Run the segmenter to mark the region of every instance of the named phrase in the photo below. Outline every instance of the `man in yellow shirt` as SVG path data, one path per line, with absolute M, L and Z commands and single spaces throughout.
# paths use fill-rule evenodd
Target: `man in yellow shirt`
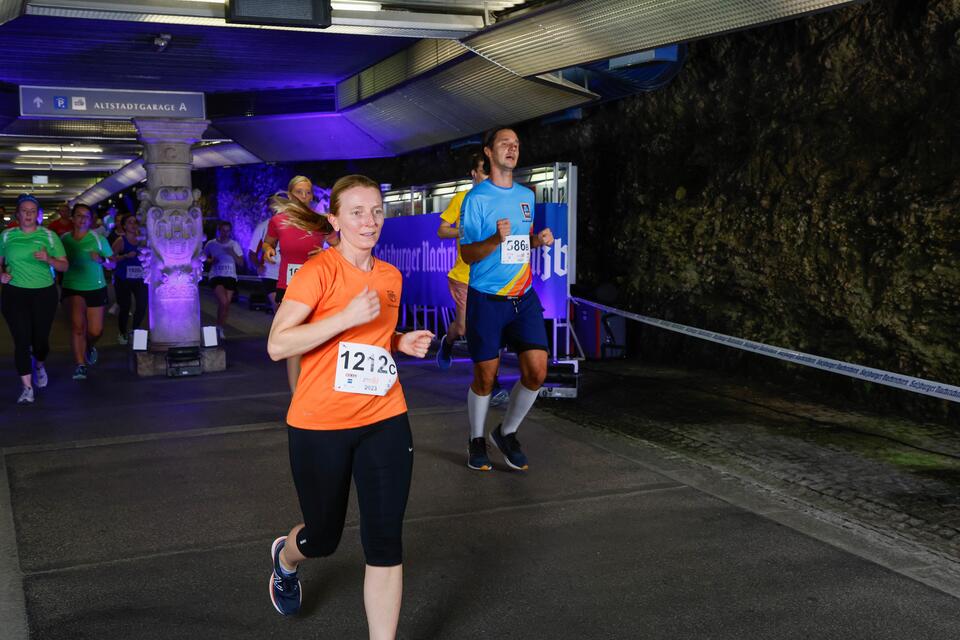
M 437 365 L 443 372 L 452 366 L 452 348 L 456 340 L 466 334 L 466 305 L 470 268 L 463 260 L 460 254 L 458 226 L 462 204 L 469 190 L 457 192 L 441 216 L 441 224 L 437 231 L 438 237 L 442 239 L 456 239 L 458 246 L 456 263 L 448 273 L 448 283 L 451 295 L 455 303 L 455 316 L 446 333 L 440 340 L 440 346 L 437 352 Z M 484 182 L 488 176 L 484 169 L 484 156 L 478 152 L 470 157 L 471 165 L 470 174 L 474 185 Z M 509 398 L 509 391 L 496 384 L 491 402 L 494 406 L 505 403 Z

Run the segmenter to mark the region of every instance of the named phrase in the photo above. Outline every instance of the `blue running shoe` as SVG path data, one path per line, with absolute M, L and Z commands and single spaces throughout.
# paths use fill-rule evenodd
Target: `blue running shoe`
M 507 465 L 513 469 L 524 471 L 528 470 L 528 460 L 521 450 L 520 444 L 514 432 L 503 436 L 501 429 L 502 425 L 499 425 L 490 435 L 493 442 L 503 455 Z
M 279 554 L 285 543 L 287 536 L 280 536 L 272 543 L 271 554 L 273 565 L 270 581 L 270 595 L 273 606 L 281 615 L 287 616 L 296 614 L 300 609 L 302 597 L 299 579 L 296 573 L 290 576 L 284 574 L 280 566 Z
M 487 446 L 485 438 L 480 437 L 469 440 L 468 453 L 468 467 L 475 470 L 486 471 L 492 471 L 493 467 L 487 455 Z
M 507 404 L 510 399 L 510 392 L 505 388 L 497 386 L 493 391 L 490 402 L 490 406 L 501 406 Z
M 452 343 L 448 343 L 446 334 L 440 339 L 440 345 L 437 351 L 436 358 L 438 368 L 442 371 L 448 370 L 452 364 Z
M 85 380 L 88 373 L 87 366 L 83 365 L 76 365 L 74 373 L 72 377 L 73 380 Z
M 90 347 L 86 355 L 86 361 L 88 365 L 92 366 L 97 364 L 98 360 L 98 350 L 94 347 Z

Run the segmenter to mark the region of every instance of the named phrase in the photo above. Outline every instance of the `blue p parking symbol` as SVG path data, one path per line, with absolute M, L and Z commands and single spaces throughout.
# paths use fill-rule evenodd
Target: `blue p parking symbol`
M 68 102 L 67 97 L 54 96 L 54 105 L 55 109 L 60 110 L 68 110 Z

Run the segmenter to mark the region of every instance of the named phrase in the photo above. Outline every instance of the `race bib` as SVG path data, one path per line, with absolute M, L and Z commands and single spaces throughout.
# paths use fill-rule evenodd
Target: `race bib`
M 303 265 L 299 264 L 288 263 L 286 273 L 286 280 L 288 284 L 292 278 Z
M 211 277 L 222 277 L 235 278 L 236 273 L 234 265 L 228 263 L 226 264 L 217 264 L 213 266 L 210 273 Z
M 530 261 L 530 235 L 510 235 L 501 243 L 501 264 L 524 264 Z
M 126 279 L 143 279 L 143 266 L 127 266 L 126 271 Z
M 391 354 L 385 349 L 375 346 L 358 343 L 340 342 L 334 389 L 341 392 L 369 395 L 384 396 L 395 383 L 397 379 L 397 368 Z

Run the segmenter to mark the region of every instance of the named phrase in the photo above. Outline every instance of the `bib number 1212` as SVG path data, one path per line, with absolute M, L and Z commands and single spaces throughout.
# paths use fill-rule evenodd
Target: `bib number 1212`
M 397 367 L 390 352 L 380 347 L 359 343 L 339 342 L 337 368 L 334 389 L 339 392 L 384 396 L 397 381 Z

